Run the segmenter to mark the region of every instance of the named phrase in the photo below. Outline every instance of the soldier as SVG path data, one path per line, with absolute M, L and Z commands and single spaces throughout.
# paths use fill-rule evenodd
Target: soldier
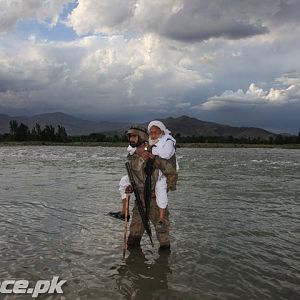
M 160 216 L 159 208 L 157 205 L 155 197 L 155 185 L 157 181 L 159 173 L 159 169 L 166 177 L 168 190 L 172 190 L 175 188 L 177 179 L 177 172 L 169 161 L 153 155 L 149 152 L 148 141 L 148 134 L 146 128 L 136 125 L 130 128 L 127 132 L 129 143 L 131 146 L 136 148 L 136 150 L 132 155 L 128 155 L 128 161 L 132 171 L 133 178 L 141 200 L 146 211 L 147 216 L 154 226 L 158 223 Z M 128 247 L 139 245 L 143 234 L 145 230 L 142 219 L 136 201 L 132 213 L 132 220 L 130 226 L 130 232 L 127 243 Z M 156 229 L 156 233 L 161 249 L 166 248 L 170 248 L 169 228 L 170 224 L 168 216 L 168 210 L 166 207 L 166 212 L 165 223 L 166 227 L 164 232 L 160 232 Z M 126 190 L 126 191 L 131 193 L 132 189 L 129 185 Z

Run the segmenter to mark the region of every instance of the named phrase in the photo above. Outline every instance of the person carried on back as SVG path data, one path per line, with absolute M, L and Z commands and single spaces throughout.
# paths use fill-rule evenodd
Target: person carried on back
M 150 122 L 148 126 L 149 140 L 149 152 L 156 156 L 169 161 L 172 165 L 174 169 L 177 173 L 179 169 L 175 153 L 176 149 L 176 141 L 170 134 L 170 132 L 162 122 L 157 120 L 155 120 Z M 167 195 L 168 191 L 167 187 L 166 176 L 159 170 L 158 180 L 155 186 L 155 191 L 156 201 L 160 211 L 158 224 L 157 222 L 156 227 L 158 231 L 163 232 L 166 230 L 165 220 L 166 212 L 166 208 L 168 205 L 168 197 Z M 126 192 L 131 191 L 125 189 L 129 184 L 129 180 L 127 175 L 121 178 L 119 185 L 119 189 L 123 203 L 123 207 L 122 212 L 116 213 L 118 218 L 124 219 L 125 213 L 125 204 Z M 128 155 L 132 155 L 136 152 L 136 148 L 134 144 L 129 144 L 127 149 Z M 177 189 L 175 185 L 174 190 Z M 128 215 L 128 221 L 129 219 L 129 213 Z M 145 143 L 147 144 L 147 140 Z
M 172 165 L 177 173 L 179 169 L 175 153 L 176 149 L 176 140 L 169 134 L 171 133 L 161 121 L 155 120 L 150 122 L 148 126 L 149 138 L 149 146 L 150 144 L 152 154 L 164 159 L 168 160 Z M 166 226 L 165 224 L 166 208 L 168 205 L 168 198 L 167 194 L 168 190 L 167 186 L 166 177 L 159 169 L 159 174 L 157 182 L 155 188 L 156 201 L 160 212 L 158 225 L 157 223 L 156 228 L 159 232 L 164 232 Z M 173 188 L 176 189 L 176 186 Z
M 119 190 L 124 203 L 122 212 L 118 214 L 122 216 L 125 215 L 126 209 L 126 194 L 132 193 L 132 188 L 131 183 L 133 178 L 135 189 L 135 197 L 136 199 L 132 213 L 132 221 L 130 227 L 130 233 L 127 241 L 128 246 L 138 245 L 145 229 L 150 238 L 152 243 L 150 227 L 147 224 L 150 220 L 154 225 L 161 248 L 170 248 L 169 229 L 169 224 L 167 205 L 163 207 L 164 211 L 160 213 L 155 194 L 158 192 L 156 186 L 159 177 L 165 176 L 164 181 L 165 186 L 164 195 L 169 190 L 175 190 L 178 176 L 176 170 L 169 160 L 160 157 L 151 153 L 151 148 L 148 141 L 149 137 L 146 129 L 138 125 L 133 125 L 127 132 L 129 143 L 128 153 L 126 167 L 130 167 L 130 181 L 127 175 L 121 178 Z M 153 135 L 151 141 L 153 145 L 158 143 L 158 139 L 161 139 L 163 135 L 161 131 L 157 137 Z M 160 221 L 164 224 L 161 229 L 159 225 Z M 145 212 L 141 214 L 141 210 L 145 210 Z M 162 145 L 157 145 L 158 149 Z

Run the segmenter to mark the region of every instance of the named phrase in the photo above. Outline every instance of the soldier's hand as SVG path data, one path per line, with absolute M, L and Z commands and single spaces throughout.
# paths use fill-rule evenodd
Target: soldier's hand
M 153 159 L 154 157 L 154 155 L 150 153 L 147 149 L 144 149 L 147 147 L 139 147 L 136 151 L 136 153 L 140 156 L 145 160 L 148 160 L 149 158 Z
M 128 193 L 133 193 L 133 189 L 131 185 L 130 185 L 126 187 L 125 192 L 125 193 L 130 194 Z
M 146 150 L 141 154 L 141 155 L 144 160 L 153 159 L 154 157 L 155 156 Z

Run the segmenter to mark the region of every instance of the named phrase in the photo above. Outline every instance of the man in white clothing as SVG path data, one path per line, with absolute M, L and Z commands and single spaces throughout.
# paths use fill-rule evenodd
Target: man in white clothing
M 175 155 L 175 149 L 176 141 L 170 134 L 170 132 L 161 121 L 156 120 L 149 123 L 148 127 L 149 137 L 149 144 L 152 150 L 152 154 L 159 156 L 159 157 L 170 161 L 177 172 L 178 170 L 178 164 Z M 156 225 L 156 229 L 161 232 L 165 232 L 165 223 L 166 209 L 168 205 L 167 186 L 166 176 L 159 170 L 159 176 L 155 188 L 156 201 L 160 211 L 159 220 L 158 224 Z

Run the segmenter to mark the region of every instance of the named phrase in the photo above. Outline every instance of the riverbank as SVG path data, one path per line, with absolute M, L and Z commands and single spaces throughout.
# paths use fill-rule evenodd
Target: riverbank
M 127 147 L 128 143 L 116 142 L 75 142 L 63 143 L 51 142 L 31 141 L 17 142 L 13 141 L 7 142 L 0 142 L 0 147 L 3 146 L 69 146 L 92 147 Z M 300 149 L 300 144 L 286 144 L 282 145 L 266 144 L 247 144 L 225 143 L 178 143 L 176 148 L 268 148 L 291 149 Z

